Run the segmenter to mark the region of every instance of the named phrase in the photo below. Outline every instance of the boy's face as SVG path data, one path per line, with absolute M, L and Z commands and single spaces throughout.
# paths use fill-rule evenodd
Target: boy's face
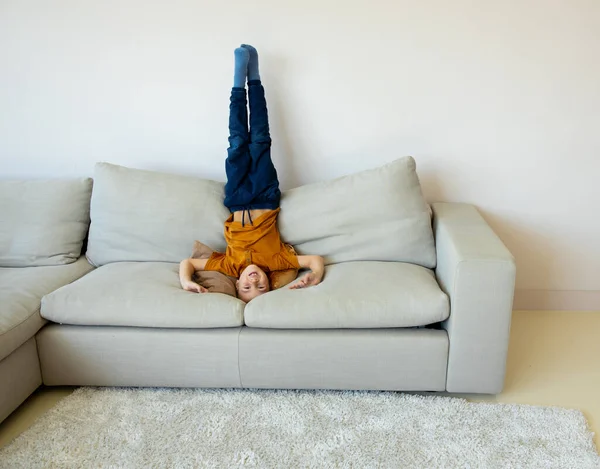
M 256 297 L 269 291 L 270 288 L 268 278 L 264 271 L 255 265 L 250 265 L 242 272 L 239 279 L 236 284 L 239 299 L 247 303 Z

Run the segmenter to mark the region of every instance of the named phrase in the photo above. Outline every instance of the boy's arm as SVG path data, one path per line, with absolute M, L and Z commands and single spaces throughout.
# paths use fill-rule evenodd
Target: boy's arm
M 209 291 L 192 280 L 193 274 L 198 270 L 204 270 L 208 259 L 184 259 L 180 264 L 179 274 L 181 286 L 184 290 L 201 293 Z
M 320 284 L 324 274 L 324 259 L 320 256 L 310 255 L 308 256 L 297 256 L 298 262 L 301 268 L 307 268 L 311 270 L 311 272 L 305 275 L 289 287 L 291 289 L 298 289 Z

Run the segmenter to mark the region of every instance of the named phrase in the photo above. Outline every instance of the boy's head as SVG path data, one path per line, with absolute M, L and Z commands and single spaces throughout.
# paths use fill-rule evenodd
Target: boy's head
M 269 280 L 265 272 L 256 265 L 250 265 L 243 270 L 236 284 L 238 296 L 241 300 L 247 303 L 256 297 L 265 293 L 270 290 Z

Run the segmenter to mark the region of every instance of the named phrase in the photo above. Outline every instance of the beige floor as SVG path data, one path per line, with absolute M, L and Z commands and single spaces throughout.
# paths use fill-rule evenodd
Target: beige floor
M 495 396 L 473 395 L 466 396 L 469 400 L 478 401 L 560 406 L 580 409 L 586 416 L 592 430 L 598 435 L 600 428 L 600 313 L 550 312 L 514 312 L 506 380 L 504 393 Z M 16 411 L 0 425 L 0 448 L 33 424 L 34 420 L 61 399 L 70 394 L 74 388 L 41 388 L 35 393 Z M 595 441 L 598 447 L 599 441 L 597 435 Z

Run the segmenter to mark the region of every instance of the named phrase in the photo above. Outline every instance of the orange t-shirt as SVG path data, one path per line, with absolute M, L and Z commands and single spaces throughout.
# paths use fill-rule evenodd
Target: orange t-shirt
M 226 254 L 214 252 L 206 263 L 205 270 L 218 271 L 224 274 L 238 278 L 243 270 L 248 266 L 252 264 L 256 265 L 267 273 L 277 271 L 300 268 L 297 258 L 292 249 L 282 242 L 277 227 L 277 218 L 280 210 L 279 208 L 263 214 L 256 219 L 253 224 L 247 224 L 243 227 L 241 222 L 233 221 L 233 213 L 225 223 L 224 233 L 227 244 Z

